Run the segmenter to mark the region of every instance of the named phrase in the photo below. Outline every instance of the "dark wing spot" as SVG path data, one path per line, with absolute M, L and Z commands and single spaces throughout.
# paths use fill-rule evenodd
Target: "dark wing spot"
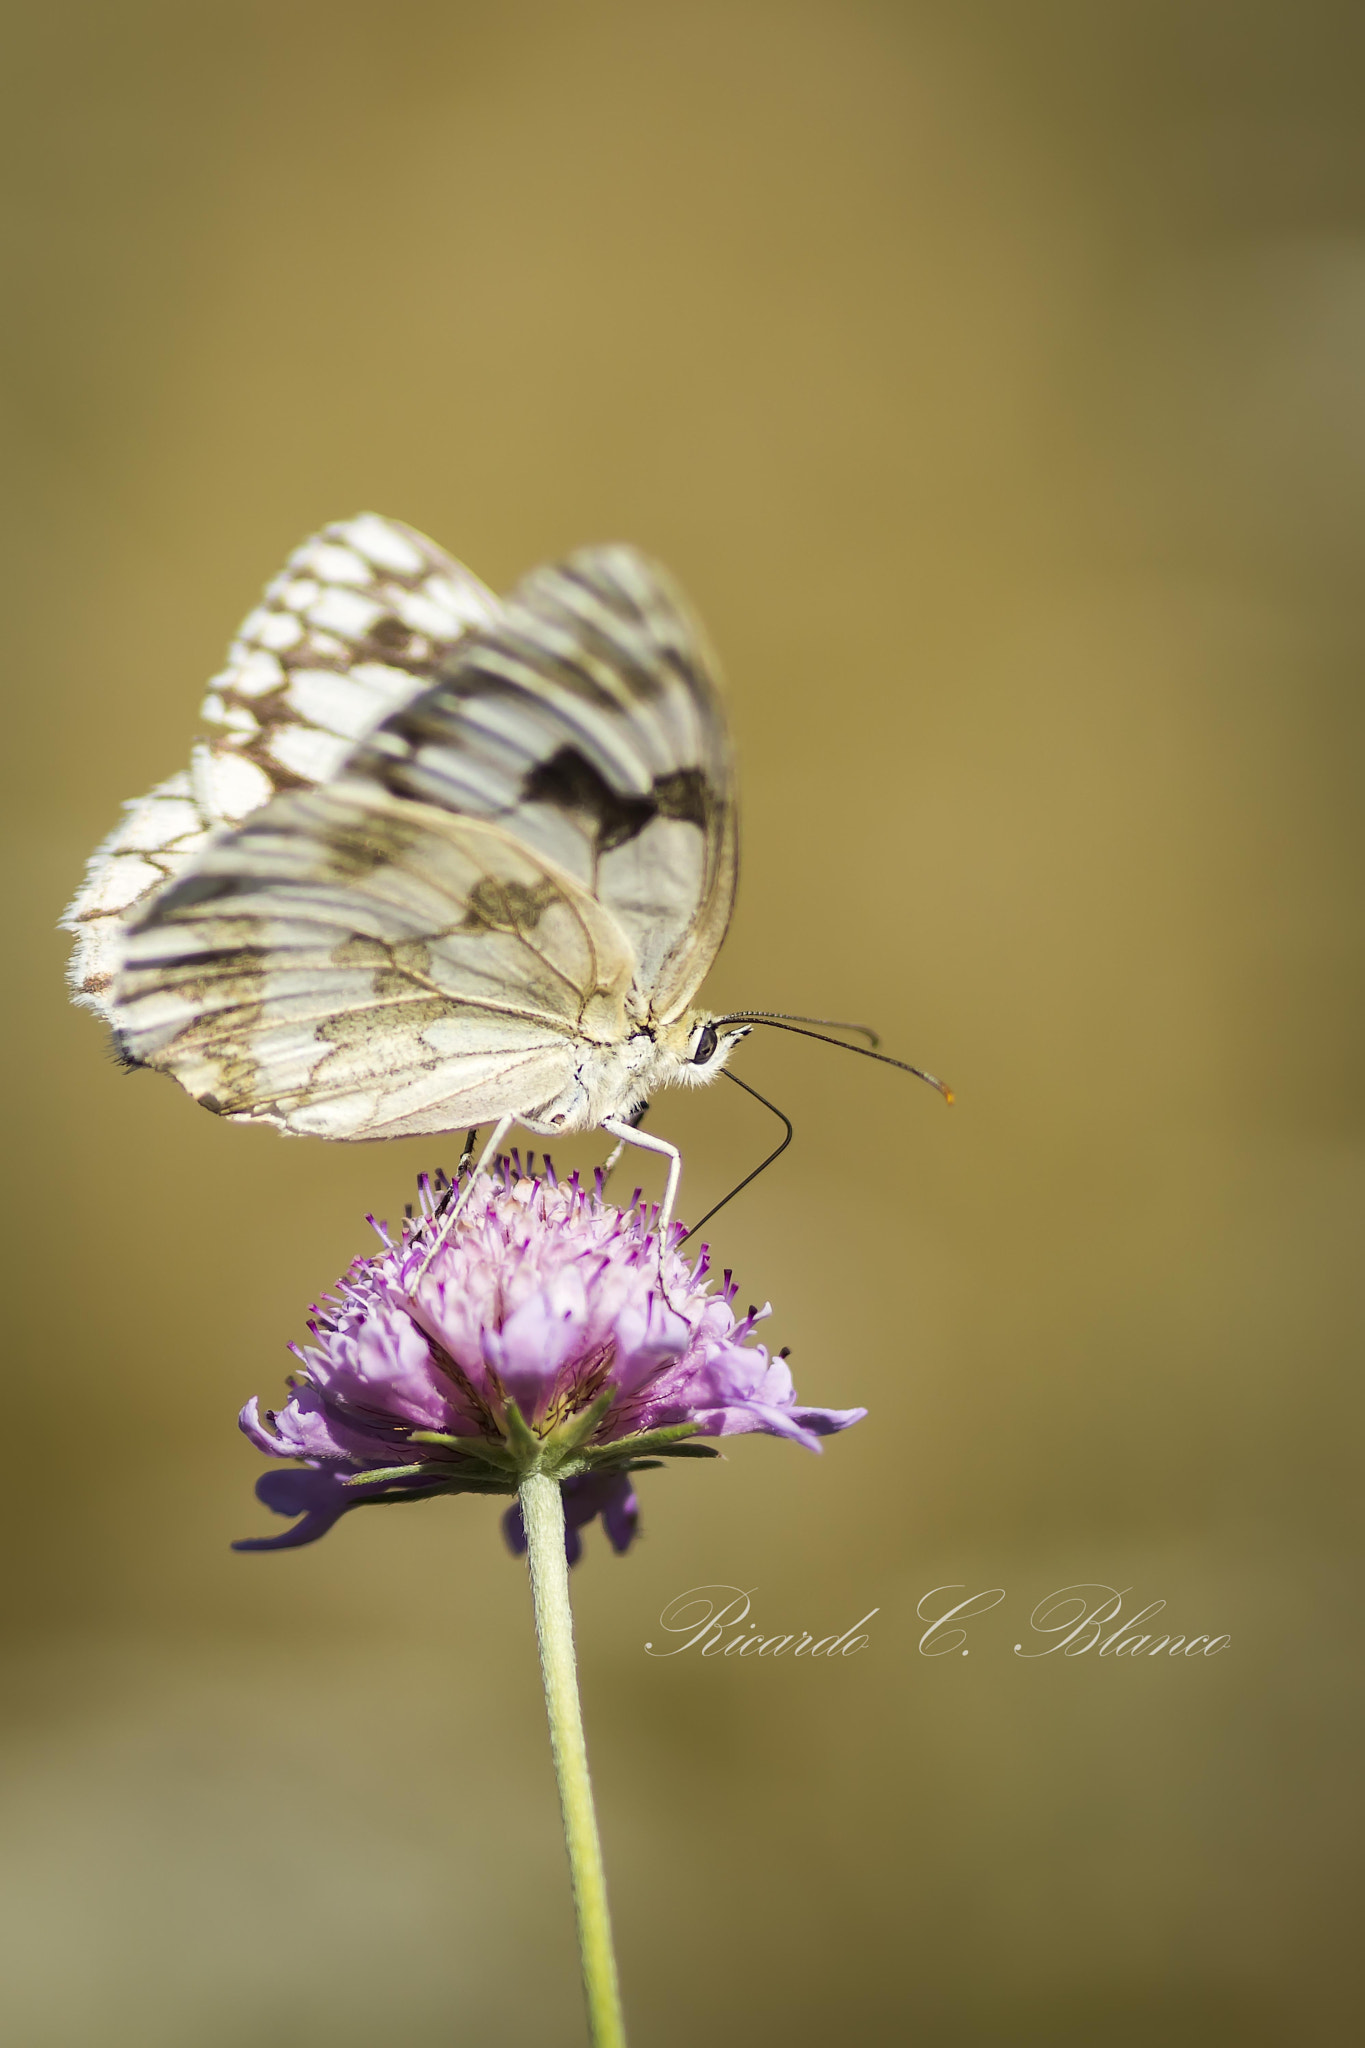
M 381 999 L 395 998 L 410 999 L 416 989 L 429 986 L 431 965 L 430 946 L 424 941 L 404 941 L 386 949 L 388 957 L 385 965 L 376 969 L 373 975 L 373 993 Z
M 316 827 L 316 844 L 327 862 L 318 879 L 349 881 L 361 880 L 382 867 L 397 863 L 422 837 L 422 827 L 412 819 L 371 814 L 355 821 L 322 819 Z M 258 892 L 271 878 L 267 868 L 258 873 L 232 875 L 192 873 L 160 892 L 147 916 L 133 928 L 142 931 L 192 913 L 200 906 Z M 251 838 L 251 825 L 240 835 L 245 842 Z
M 262 1021 L 262 1005 L 243 1002 L 214 1021 L 221 1029 L 197 1030 L 193 1025 L 171 1042 L 176 1046 L 184 1040 L 214 1054 L 221 1096 L 213 1093 L 196 1098 L 201 1105 L 223 1115 L 256 1111 L 262 1107 L 262 1078 L 250 1051 L 251 1037 Z
M 692 767 L 675 771 L 654 782 L 654 796 L 660 816 L 692 823 L 705 830 L 714 801 L 704 773 L 700 768 Z
M 329 957 L 333 965 L 344 968 L 366 968 L 385 969 L 391 964 L 391 949 L 381 941 L 364 935 L 353 934 L 338 942 L 331 950 Z
M 522 801 L 529 803 L 549 803 L 563 810 L 578 812 L 592 818 L 599 851 L 621 845 L 639 833 L 657 814 L 658 807 L 652 798 L 618 795 L 592 763 L 571 746 L 559 749 L 550 759 L 536 764 L 522 780 Z
M 227 978 L 239 979 L 263 974 L 270 957 L 269 948 L 253 943 L 230 944 L 214 948 L 198 947 L 180 953 L 169 949 L 177 940 L 168 934 L 166 948 L 134 973 L 153 968 L 161 978 L 173 978 L 173 985 L 202 998 L 206 995 L 209 979 L 220 985 Z M 173 973 L 184 968 L 188 973 Z
M 318 833 L 319 843 L 327 848 L 334 874 L 341 879 L 354 880 L 363 878 L 382 867 L 394 864 L 422 837 L 422 828 L 409 819 L 369 814 L 362 822 L 352 823 L 341 822 L 324 825 Z
M 249 885 L 239 878 L 219 875 L 192 874 L 172 884 L 157 897 L 149 913 L 132 928 L 137 931 L 151 928 L 182 911 L 189 910 L 200 904 L 217 901 L 239 892 Z
M 335 1049 L 369 1052 L 392 1050 L 394 1021 L 391 1016 L 366 1010 L 340 1012 L 314 1026 L 314 1036 L 317 1041 Z M 431 1064 L 431 1060 L 423 1060 L 414 1042 L 426 1025 L 450 1014 L 453 1006 L 441 997 L 413 996 L 413 984 L 407 978 L 394 976 L 395 986 L 389 992 L 406 999 L 400 1021 L 405 1037 L 403 1041 L 404 1063 L 408 1069 Z
M 493 877 L 484 877 L 470 889 L 460 930 L 519 934 L 536 927 L 547 906 L 562 899 L 560 889 L 548 879 L 531 886 L 512 881 L 501 881 Z
M 412 638 L 409 630 L 396 616 L 389 614 L 376 621 L 368 637 L 382 649 L 390 653 L 406 651 Z
M 614 790 L 595 765 L 575 748 L 565 747 L 527 772 L 520 795 L 525 803 L 547 803 L 592 819 L 598 853 L 609 851 L 637 836 L 657 817 L 684 820 L 705 830 L 711 798 L 703 771 L 695 767 L 677 770 L 657 780 L 649 796 L 623 795 Z
M 396 969 L 410 973 L 425 976 L 431 972 L 431 946 L 424 940 L 397 941 L 390 949 L 393 963 Z

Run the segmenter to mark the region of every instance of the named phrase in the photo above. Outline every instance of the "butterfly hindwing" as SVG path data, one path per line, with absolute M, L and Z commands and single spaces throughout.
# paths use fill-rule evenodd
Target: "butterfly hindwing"
M 330 788 L 284 794 L 206 852 L 188 874 L 165 889 L 129 940 L 114 1011 L 121 1042 L 132 1059 L 170 1071 L 202 1102 L 226 1115 L 335 1138 L 366 1138 L 448 1130 L 460 1122 L 534 1111 L 570 1085 L 584 1049 L 621 1039 L 634 956 L 611 915 L 569 876 L 499 827 L 393 797 L 363 780 L 344 779 Z
M 370 513 L 329 526 L 298 548 L 238 633 L 223 671 L 211 681 L 201 714 L 209 732 L 193 749 L 191 765 L 133 804 L 90 861 L 84 884 L 62 921 L 77 936 L 70 978 L 76 999 L 106 1017 L 127 931 L 161 890 L 203 850 L 211 833 L 250 816 L 283 789 L 309 786 L 331 778 L 359 739 L 399 704 L 431 685 L 463 633 L 497 615 L 497 601 L 468 571 L 415 530 Z

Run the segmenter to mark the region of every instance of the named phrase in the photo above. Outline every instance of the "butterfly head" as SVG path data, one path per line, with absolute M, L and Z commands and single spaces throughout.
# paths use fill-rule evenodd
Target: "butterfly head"
M 735 1045 L 750 1033 L 748 1024 L 731 1027 L 717 1021 L 707 1013 L 694 1011 L 681 1018 L 669 1034 L 677 1067 L 671 1078 L 683 1085 L 699 1085 L 711 1079 L 723 1069 Z

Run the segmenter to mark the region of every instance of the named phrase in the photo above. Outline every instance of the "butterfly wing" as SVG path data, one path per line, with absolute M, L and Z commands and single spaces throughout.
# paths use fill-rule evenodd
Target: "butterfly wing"
M 330 1138 L 363 1139 L 441 1131 L 508 1113 L 531 1118 L 570 1088 L 586 1051 L 621 1040 L 635 957 L 613 917 L 568 875 L 499 826 L 397 798 L 370 782 L 347 777 L 325 788 L 285 793 L 207 849 L 184 876 L 165 887 L 127 943 L 113 1010 L 121 1041 L 132 1059 L 169 1071 L 207 1107 L 234 1118 Z
M 354 755 L 347 769 L 401 797 L 497 824 L 570 875 L 615 918 L 637 955 L 631 1013 L 638 1021 L 670 1022 L 686 1008 L 719 948 L 730 916 L 738 867 L 732 750 L 713 666 L 701 629 L 668 575 L 628 546 L 590 548 L 530 575 L 515 590 L 496 619 L 473 630 L 456 646 L 441 680 L 387 716 Z
M 441 670 L 369 729 L 357 708 L 343 767 L 322 749 L 288 762 L 262 717 L 242 759 L 259 768 L 263 754 L 301 782 L 219 828 L 116 924 L 111 1015 L 129 1057 L 172 1072 L 201 1102 L 234 1117 L 342 1139 L 438 1131 L 508 1113 L 535 1123 L 552 1100 L 572 1127 L 607 1113 L 580 1079 L 596 1048 L 617 1048 L 640 1023 L 668 1023 L 685 1008 L 721 942 L 733 898 L 736 859 L 733 772 L 723 710 L 701 634 L 667 577 L 628 547 L 590 549 L 526 579 L 505 608 L 408 658 Z M 278 688 L 336 744 L 376 626 L 354 609 L 350 664 L 325 672 L 306 654 Z M 275 614 L 312 623 L 317 600 L 281 591 Z M 264 648 L 259 627 L 251 646 L 281 663 L 305 642 Z M 332 603 L 317 630 L 340 633 L 344 613 Z
M 83 885 L 62 921 L 77 936 L 70 974 L 75 999 L 106 1017 L 128 930 L 145 913 L 155 895 L 200 854 L 214 830 L 240 822 L 283 791 L 330 780 L 357 742 L 390 711 L 431 684 L 462 634 L 497 615 L 497 601 L 470 573 L 418 532 L 372 513 L 329 526 L 298 549 L 241 628 L 222 673 L 211 681 L 201 714 L 211 733 L 193 749 L 191 765 L 133 804 L 90 861 Z

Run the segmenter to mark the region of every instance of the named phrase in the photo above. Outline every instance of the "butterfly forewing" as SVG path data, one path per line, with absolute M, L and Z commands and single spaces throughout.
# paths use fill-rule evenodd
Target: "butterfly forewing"
M 298 550 L 243 626 L 223 672 L 211 682 L 201 714 L 224 734 L 215 775 L 207 776 L 203 799 L 227 819 L 240 818 L 281 789 L 331 780 L 356 743 L 395 707 L 431 684 L 461 636 L 497 615 L 497 600 L 465 569 L 416 531 L 367 513 L 329 527 Z M 222 780 L 228 758 L 258 771 L 251 804 L 236 809 L 223 802 Z
M 703 635 L 668 577 L 629 547 L 584 549 L 563 564 L 536 571 L 513 592 L 497 622 L 474 630 L 454 651 L 444 678 L 385 719 L 350 764 L 397 794 L 496 821 L 570 873 L 615 916 L 635 951 L 639 1014 L 667 1022 L 688 1004 L 723 940 L 735 886 L 735 808 L 732 760 L 723 709 Z
M 200 853 L 212 832 L 250 816 L 283 789 L 311 786 L 332 777 L 357 741 L 397 705 L 429 686 L 464 633 L 496 615 L 498 602 L 470 573 L 417 531 L 370 513 L 331 525 L 298 549 L 239 631 L 223 671 L 211 681 L 201 714 L 209 734 L 193 748 L 191 766 L 126 808 L 123 820 L 92 858 L 84 884 L 62 921 L 76 936 L 70 979 L 77 999 L 106 1017 L 128 927 L 146 911 L 155 895 Z

